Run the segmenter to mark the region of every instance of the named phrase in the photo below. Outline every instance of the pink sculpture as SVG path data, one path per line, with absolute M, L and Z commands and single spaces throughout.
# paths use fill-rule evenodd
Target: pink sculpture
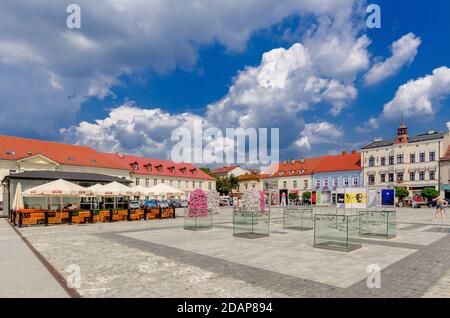
M 194 189 L 196 190 L 192 191 L 189 197 L 188 210 L 188 216 L 191 217 L 207 217 L 208 215 L 208 207 L 207 196 L 205 192 L 203 190 L 199 189 Z

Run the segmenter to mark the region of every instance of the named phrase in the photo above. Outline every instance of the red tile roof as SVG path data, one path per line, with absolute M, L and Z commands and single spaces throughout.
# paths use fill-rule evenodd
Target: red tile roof
M 44 156 L 51 160 L 61 164 L 77 166 L 100 167 L 117 169 L 117 164 L 116 164 L 95 150 L 89 147 L 46 141 L 24 138 L 8 136 L 0 136 L 0 159 L 11 160 L 18 160 L 34 156 L 39 154 Z
M 344 153 L 337 155 L 333 155 L 321 157 L 323 159 L 320 163 L 316 168 L 314 172 L 317 173 L 327 172 L 346 171 L 361 170 L 361 154 L 358 152 L 353 152 L 351 153 Z
M 310 175 L 316 173 L 340 171 L 344 171 L 361 170 L 361 156 L 359 152 L 354 152 L 350 153 L 344 153 L 337 155 L 332 155 L 313 158 L 307 158 L 303 160 L 290 161 L 280 162 L 277 172 L 273 174 L 265 174 L 261 175 L 261 179 L 279 177 L 299 176 Z
M 118 154 L 107 154 L 99 152 L 89 147 L 69 144 L 16 137 L 0 135 L 0 159 L 11 160 L 20 160 L 40 154 L 51 160 L 64 165 L 82 166 L 104 168 L 127 170 L 137 173 L 158 176 L 172 176 L 213 180 L 215 179 L 197 168 L 192 164 L 184 163 L 177 164 L 171 161 L 124 155 L 121 159 Z M 151 172 L 144 166 L 150 163 L 153 167 Z M 138 170 L 133 170 L 132 163 L 138 163 Z M 162 171 L 158 172 L 157 166 L 162 165 Z M 173 166 L 173 173 L 170 171 Z M 182 168 L 185 168 L 185 174 Z
M 166 176 L 173 177 L 192 178 L 210 180 L 214 180 L 214 178 L 210 176 L 203 171 L 197 168 L 193 164 L 187 163 L 176 163 L 172 161 L 134 156 L 104 153 L 103 155 L 118 165 L 122 169 L 127 169 L 135 172 L 133 173 L 154 176 Z M 133 164 L 137 164 L 136 169 L 134 169 Z
M 217 168 L 210 173 L 215 174 L 220 174 L 227 173 L 233 170 L 238 167 L 240 167 L 236 165 L 234 166 L 228 166 Z

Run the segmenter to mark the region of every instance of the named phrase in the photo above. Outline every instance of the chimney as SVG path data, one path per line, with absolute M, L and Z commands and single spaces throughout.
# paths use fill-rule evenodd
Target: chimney
M 342 151 L 342 155 L 346 155 L 348 153 L 346 151 Z
M 300 158 L 300 162 L 303 163 L 304 163 L 305 160 L 303 156 Z
M 352 154 L 356 154 L 356 150 L 352 150 Z

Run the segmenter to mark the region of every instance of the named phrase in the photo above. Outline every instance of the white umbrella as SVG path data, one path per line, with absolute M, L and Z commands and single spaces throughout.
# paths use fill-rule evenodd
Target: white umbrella
M 134 190 L 134 194 L 141 196 L 147 196 L 152 195 L 149 190 L 151 188 L 147 188 L 142 186 L 137 186 L 132 188 L 133 192 Z
M 23 192 L 24 196 L 75 196 L 85 195 L 89 194 L 89 190 L 76 184 L 67 181 L 62 179 L 58 180 L 54 181 L 41 185 L 34 187 Z
M 104 190 L 104 186 L 100 184 L 95 184 L 95 185 L 88 187 L 87 190 L 88 190 L 94 195 L 101 195 Z
M 16 189 L 14 199 L 12 205 L 12 209 L 18 211 L 16 210 L 24 209 L 24 203 L 23 199 L 21 183 L 18 183 Z
M 157 196 L 162 195 L 179 195 L 184 194 L 184 191 L 180 190 L 165 184 L 159 183 L 161 184 L 156 185 L 152 187 L 148 188 L 148 191 L 149 195 L 153 195 Z
M 117 182 L 115 181 L 110 183 L 103 186 L 102 185 L 102 189 L 98 192 L 103 196 L 131 196 L 135 193 L 134 192 L 132 188 Z

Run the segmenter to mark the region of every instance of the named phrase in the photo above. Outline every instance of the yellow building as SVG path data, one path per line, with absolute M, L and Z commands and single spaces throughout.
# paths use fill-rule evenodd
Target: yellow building
M 440 174 L 439 159 L 444 156 L 450 140 L 450 132 L 441 132 L 431 131 L 412 137 L 408 136 L 408 129 L 403 122 L 397 130 L 397 135 L 394 140 L 385 141 L 380 139 L 377 139 L 362 148 L 361 155 L 361 160 L 363 171 L 364 185 L 369 188 L 382 188 L 405 187 L 410 191 L 410 195 L 420 194 L 421 190 L 425 188 L 439 188 L 439 180 Z

